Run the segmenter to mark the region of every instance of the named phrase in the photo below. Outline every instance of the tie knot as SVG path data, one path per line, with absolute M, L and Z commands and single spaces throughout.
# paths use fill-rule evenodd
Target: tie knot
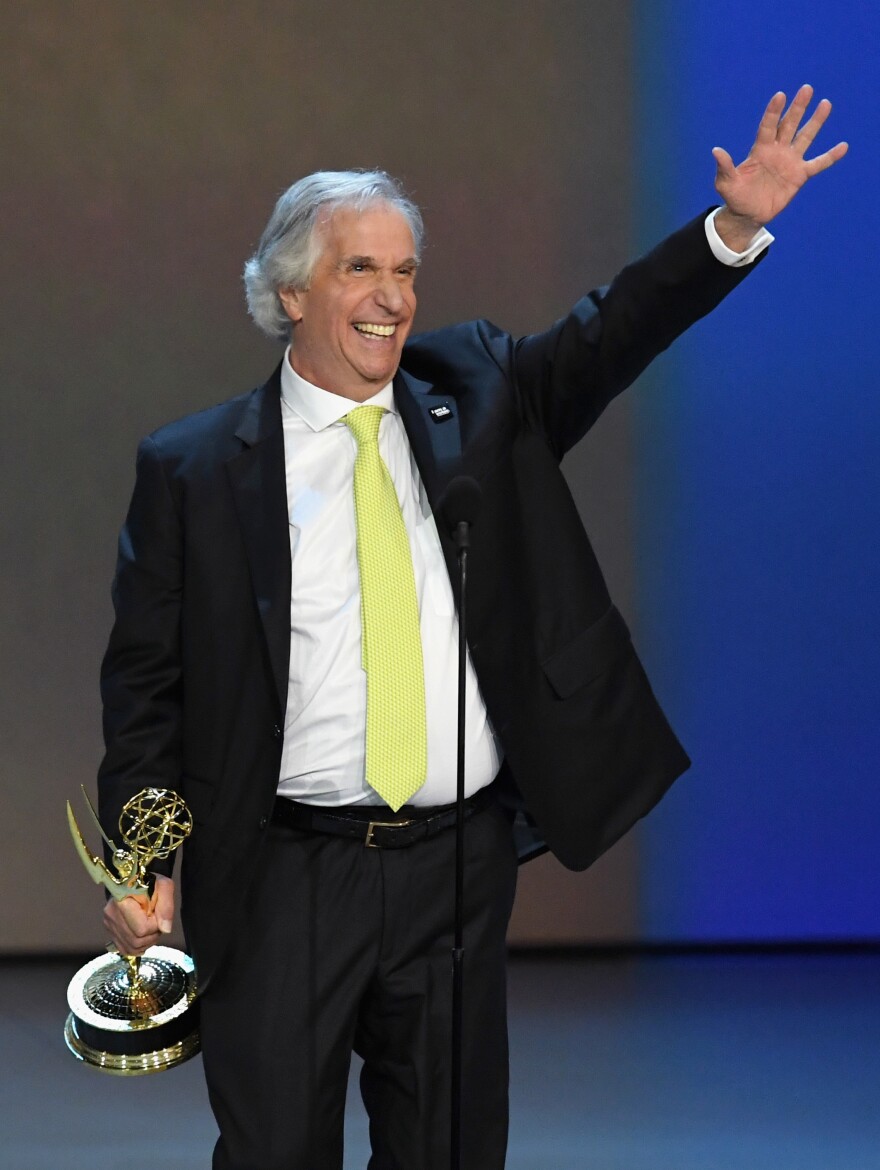
M 359 447 L 369 444 L 376 445 L 378 441 L 378 435 L 382 417 L 386 412 L 386 408 L 376 405 L 364 405 L 356 408 L 344 416 L 343 420 L 352 432 Z

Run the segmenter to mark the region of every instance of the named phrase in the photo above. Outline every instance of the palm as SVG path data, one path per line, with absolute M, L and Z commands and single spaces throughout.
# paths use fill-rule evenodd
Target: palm
M 784 115 L 785 95 L 779 92 L 771 99 L 760 122 L 756 139 L 748 156 L 739 166 L 734 166 L 731 156 L 719 147 L 713 151 L 717 164 L 716 189 L 731 212 L 758 225 L 766 224 L 782 211 L 808 179 L 837 162 L 847 151 L 847 143 L 840 143 L 824 153 L 809 160 L 803 157 L 830 113 L 831 105 L 827 100 L 821 101 L 808 121 L 801 128 L 800 123 L 813 92 L 811 86 L 803 86 Z

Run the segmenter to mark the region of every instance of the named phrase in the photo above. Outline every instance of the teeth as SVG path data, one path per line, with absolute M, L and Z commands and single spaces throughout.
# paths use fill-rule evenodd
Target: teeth
M 382 325 L 367 323 L 355 323 L 354 326 L 359 332 L 383 337 L 389 337 L 393 335 L 396 327 L 395 325 Z

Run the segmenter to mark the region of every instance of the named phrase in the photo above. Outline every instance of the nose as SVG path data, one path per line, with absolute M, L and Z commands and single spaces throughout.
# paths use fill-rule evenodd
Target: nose
M 383 272 L 378 275 L 375 297 L 378 306 L 391 313 L 397 313 L 402 309 L 404 302 L 402 291 L 394 273 L 390 272 Z

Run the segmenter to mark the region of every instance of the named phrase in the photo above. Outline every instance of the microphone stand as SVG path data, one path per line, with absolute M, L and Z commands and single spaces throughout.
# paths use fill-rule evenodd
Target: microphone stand
M 463 996 L 464 833 L 465 771 L 465 704 L 467 652 L 466 631 L 467 562 L 470 539 L 470 522 L 461 519 L 455 526 L 454 537 L 458 550 L 459 576 L 459 620 L 457 770 L 455 844 L 454 939 L 452 954 L 452 1063 L 451 1110 L 451 1170 L 461 1170 L 461 1119 Z
M 464 976 L 464 945 L 463 941 L 464 897 L 465 765 L 465 709 L 467 653 L 467 567 L 471 528 L 480 510 L 482 492 L 478 482 L 467 476 L 458 476 L 450 482 L 440 502 L 440 510 L 456 546 L 459 568 L 459 611 L 456 817 L 455 830 L 454 936 L 452 955 L 452 1038 L 450 1135 L 451 1139 L 451 1170 L 461 1170 L 462 1148 L 462 1051 Z

